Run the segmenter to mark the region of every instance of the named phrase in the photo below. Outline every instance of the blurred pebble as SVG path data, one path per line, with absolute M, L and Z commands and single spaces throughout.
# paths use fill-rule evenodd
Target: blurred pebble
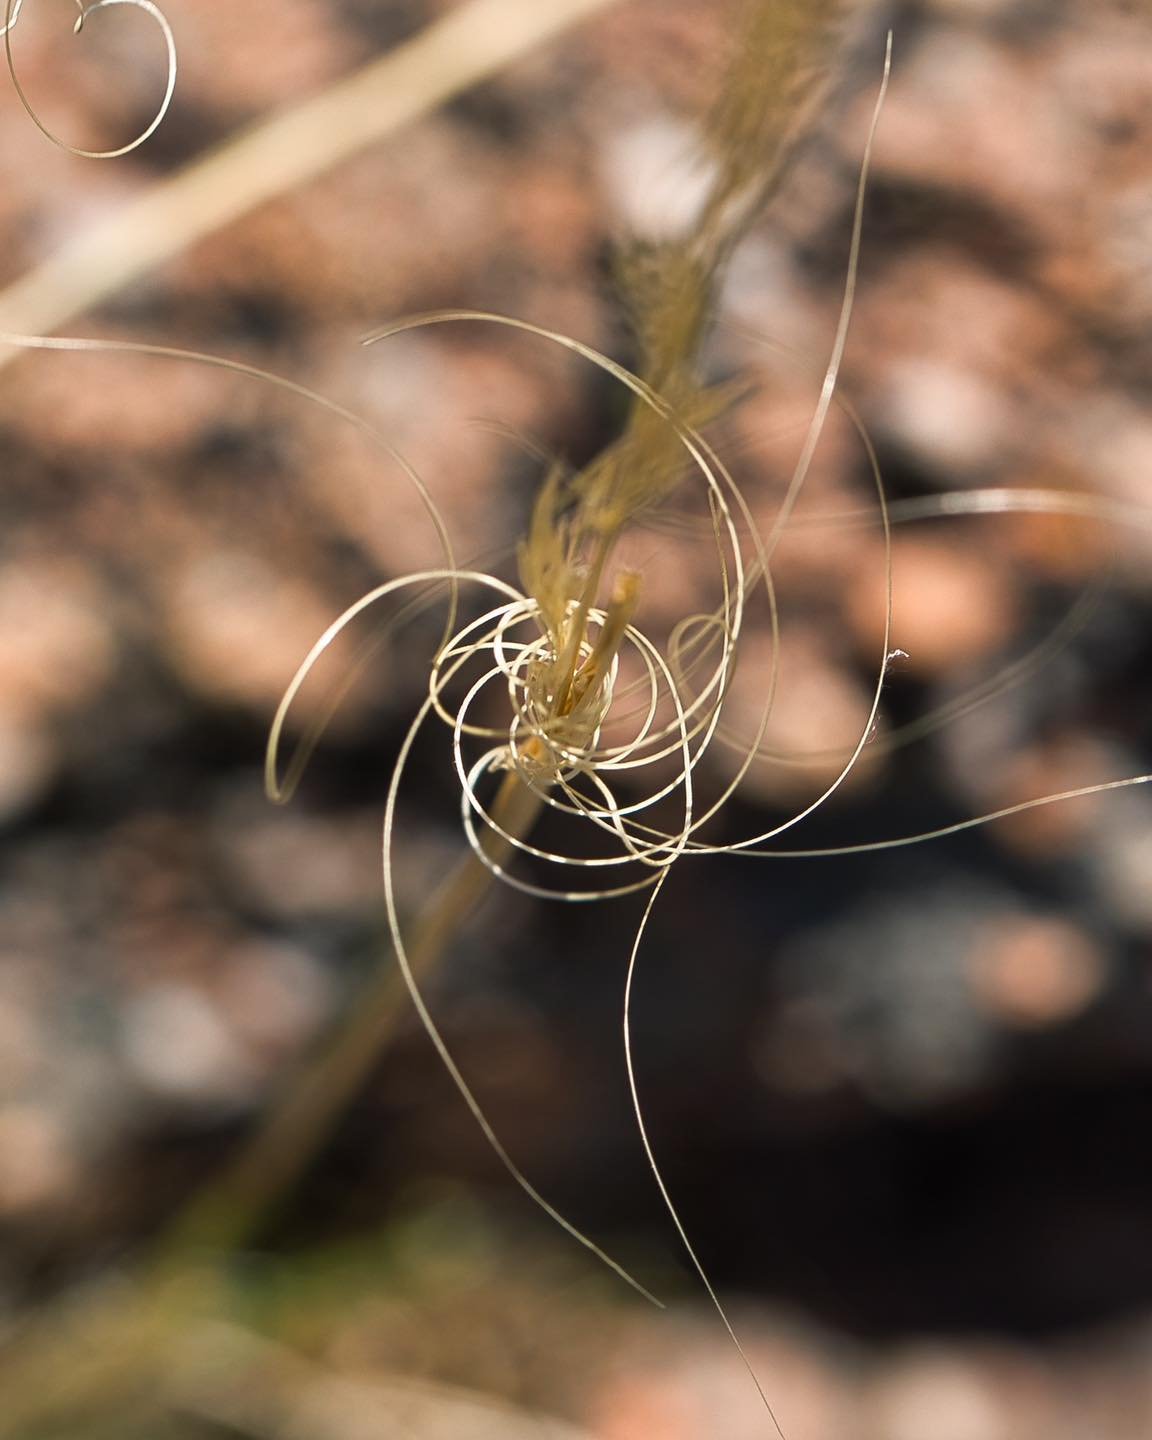
M 59 755 L 58 747 L 44 730 L 31 728 L 8 721 L 0 710 L 0 821 L 13 819 L 37 801 L 56 773 Z
M 13 1103 L 0 1107 L 0 1221 L 34 1214 L 43 1207 L 56 1205 L 66 1198 L 77 1179 L 69 1140 L 46 1110 L 37 1105 Z
M 888 433 L 913 455 L 922 456 L 934 467 L 944 467 L 961 481 L 982 476 L 1003 454 L 1013 426 L 1006 396 L 980 375 L 925 356 L 899 359 L 885 368 L 877 399 L 884 408 Z
M 247 898 L 272 915 L 300 917 L 312 914 L 343 914 L 376 903 L 381 891 L 378 815 L 343 815 L 337 819 L 287 811 L 273 812 L 262 795 L 254 805 L 245 801 L 223 807 L 218 819 L 219 841 L 233 876 Z
M 985 1375 L 977 1366 L 947 1349 L 926 1349 L 905 1355 L 882 1369 L 865 1401 L 866 1419 L 860 1430 L 870 1440 L 995 1440 L 1018 1440 L 1011 1416 L 1004 1409 Z
M 891 642 L 908 653 L 901 666 L 918 675 L 934 676 L 958 673 L 998 652 L 1012 637 L 1017 617 L 1016 586 L 996 554 L 958 540 L 900 533 L 893 541 Z M 877 651 L 883 634 L 887 598 L 881 582 L 857 587 L 847 598 L 848 615 L 864 646 Z
M 1002 917 L 985 926 L 975 935 L 968 963 L 973 990 L 980 1002 L 1003 1023 L 1022 1028 L 1040 1028 L 1068 1021 L 1088 1006 L 1100 993 L 1108 977 L 1107 958 L 1087 934 L 1062 918 L 1039 916 Z
M 197 989 L 189 985 L 170 983 L 143 987 L 125 998 L 122 1014 L 122 1051 L 131 1069 L 146 1087 L 166 1097 L 209 1103 L 245 1101 L 252 1093 L 255 1077 L 251 1060 L 218 1009 Z
M 297 1049 L 316 1030 L 331 1006 L 331 989 L 324 972 L 307 952 L 295 946 L 254 940 L 230 948 L 213 987 L 213 1000 L 228 1018 L 228 1026 L 266 1067 L 272 1068 Z
M 606 197 L 618 225 L 641 240 L 656 243 L 684 232 L 706 199 L 713 177 L 713 167 L 703 157 L 698 133 L 673 117 L 652 115 L 618 127 L 605 144 L 602 160 Z
M 197 558 L 172 575 L 163 599 L 165 632 L 170 646 L 170 657 L 189 685 L 218 702 L 249 706 L 265 716 L 271 714 L 309 647 L 335 617 L 322 598 L 303 582 L 273 570 L 252 554 L 222 552 Z M 324 701 L 307 687 L 301 691 L 300 712 L 306 712 L 310 700 L 319 709 Z
M 702 1315 L 695 1326 L 689 1323 L 642 1327 L 634 1342 L 619 1349 L 588 1420 L 596 1440 L 707 1440 L 721 1433 L 725 1440 L 761 1440 L 776 1429 L 735 1347 L 725 1342 L 718 1317 L 713 1327 Z M 844 1440 L 852 1434 L 853 1406 L 845 1374 L 834 1368 L 829 1354 L 805 1336 L 792 1336 L 752 1316 L 733 1317 L 749 1362 L 760 1380 L 777 1421 L 786 1436 L 801 1435 L 807 1440 Z
M 33 726 L 45 717 L 87 702 L 112 673 L 116 645 L 105 613 L 109 603 L 94 575 L 83 564 L 30 555 L 6 558 L 0 569 L 0 714 Z

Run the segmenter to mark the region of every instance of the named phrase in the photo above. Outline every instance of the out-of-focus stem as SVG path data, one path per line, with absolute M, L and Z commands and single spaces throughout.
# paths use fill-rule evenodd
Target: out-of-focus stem
M 30 1430 L 66 1421 L 77 1413 L 144 1389 L 172 1344 L 203 1313 L 210 1314 L 219 1303 L 219 1260 L 248 1241 L 311 1161 L 341 1113 L 367 1079 L 408 1007 L 408 992 L 394 966 L 387 966 L 368 988 L 331 1039 L 290 1084 L 280 1102 L 228 1170 L 192 1200 L 163 1237 L 151 1263 L 123 1286 L 34 1320 L 0 1365 L 0 1440 L 24 1440 Z M 492 871 L 470 851 L 447 878 L 416 924 L 407 952 L 414 975 L 427 977 L 490 888 Z M 543 803 L 511 770 L 505 777 L 490 810 L 493 821 L 510 836 L 521 837 L 530 829 Z M 511 841 L 487 831 L 483 842 L 489 859 L 502 866 L 513 847 Z
M 401 46 L 315 96 L 256 125 L 161 182 L 101 222 L 73 237 L 62 249 L 0 293 L 0 329 L 19 334 L 48 334 L 97 305 L 129 282 L 266 201 L 302 185 L 505 66 L 536 46 L 609 4 L 613 0 L 470 0 Z M 0 350 L 0 367 L 21 352 Z
M 278 1107 L 226 1174 L 189 1205 L 170 1232 L 164 1249 L 178 1257 L 192 1248 L 221 1252 L 244 1244 L 272 1206 L 303 1172 L 338 1117 L 360 1088 L 408 1009 L 408 992 L 395 966 L 384 966 L 332 1039 L 291 1084 Z M 487 866 L 471 850 L 445 881 L 417 924 L 408 947 L 409 964 L 418 979 L 432 970 L 488 890 L 492 876 Z M 543 803 L 511 770 L 505 777 L 491 808 L 492 819 L 504 830 L 520 839 L 531 826 Z M 490 859 L 501 866 L 512 848 L 510 842 L 486 831 L 484 843 Z

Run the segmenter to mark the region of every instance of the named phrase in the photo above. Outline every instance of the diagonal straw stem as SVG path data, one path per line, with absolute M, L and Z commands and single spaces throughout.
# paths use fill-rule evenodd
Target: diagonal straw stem
M 392 964 L 381 968 L 326 1046 L 291 1081 L 280 1102 L 228 1171 L 185 1209 L 166 1238 L 165 1249 L 180 1257 L 192 1249 L 219 1253 L 242 1246 L 304 1171 L 329 1135 L 335 1122 L 363 1085 L 409 1009 L 409 991 L 399 971 Z M 427 977 L 470 918 L 492 884 L 492 870 L 470 849 L 427 907 L 406 950 L 408 965 L 416 977 Z M 482 839 L 490 863 L 500 867 L 508 860 L 514 842 L 504 836 L 522 837 L 531 827 L 542 806 L 540 799 L 509 771 L 492 806 L 492 817 L 504 835 L 489 830 Z
M 410 40 L 317 95 L 256 125 L 155 186 L 107 218 L 72 238 L 55 254 L 0 293 L 0 330 L 48 334 L 96 306 L 130 282 L 263 203 L 309 181 L 409 123 L 613 1 L 602 0 L 470 0 Z M 14 358 L 14 353 L 0 351 L 0 368 Z
M 359 1090 L 410 1007 L 408 986 L 394 966 L 387 966 L 371 984 L 326 1047 L 289 1084 L 280 1101 L 225 1174 L 192 1199 L 160 1241 L 150 1263 L 125 1286 L 94 1294 L 76 1313 L 51 1307 L 12 1344 L 0 1374 L 0 1440 L 24 1440 L 33 1427 L 65 1421 L 82 1411 L 93 1411 L 136 1389 L 161 1366 L 169 1345 L 200 1316 L 218 1308 L 216 1263 L 250 1239 L 309 1164 L 345 1107 Z M 427 976 L 483 899 L 493 880 L 490 868 L 469 850 L 430 903 L 406 950 L 410 972 Z M 488 833 L 482 842 L 491 863 L 506 862 L 514 837 L 529 831 L 542 802 L 510 771 L 491 807 L 503 834 Z

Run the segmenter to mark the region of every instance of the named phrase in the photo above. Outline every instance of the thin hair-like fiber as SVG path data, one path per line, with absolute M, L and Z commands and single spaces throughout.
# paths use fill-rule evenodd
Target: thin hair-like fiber
M 5 21 L 0 33 L 3 39 L 7 67 L 11 81 L 23 108 L 40 133 L 54 145 L 74 156 L 87 159 L 116 159 L 129 154 L 145 144 L 163 122 L 171 105 L 177 81 L 177 55 L 175 37 L 164 12 L 151 0 L 77 0 L 78 15 L 73 25 L 73 35 L 79 35 L 92 15 L 115 6 L 128 6 L 145 12 L 159 29 L 165 49 L 166 71 L 163 96 L 150 122 L 132 139 L 117 147 L 100 150 L 85 148 L 64 139 L 44 123 L 28 96 L 19 78 L 13 54 L 12 35 L 26 0 L 5 0 Z

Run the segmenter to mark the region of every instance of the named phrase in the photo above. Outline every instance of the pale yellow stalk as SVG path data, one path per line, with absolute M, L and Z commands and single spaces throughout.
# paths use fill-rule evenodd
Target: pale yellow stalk
M 320 93 L 251 127 L 74 237 L 55 254 L 0 293 L 0 331 L 47 335 L 101 303 L 126 285 L 265 202 L 297 188 L 386 137 L 609 4 L 614 0 L 470 0 L 412 39 Z M 0 367 L 19 352 L 0 350 Z

